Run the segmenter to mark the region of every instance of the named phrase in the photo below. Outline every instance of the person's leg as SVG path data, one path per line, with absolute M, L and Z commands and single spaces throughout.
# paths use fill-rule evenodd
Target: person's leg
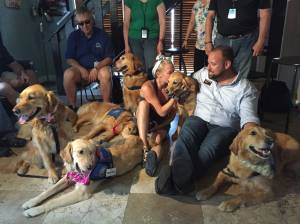
M 149 113 L 150 107 L 149 103 L 144 100 L 141 100 L 138 105 L 137 111 L 136 113 L 137 123 L 139 134 L 140 137 L 144 145 L 144 151 L 147 150 L 151 149 L 147 140 L 147 136 L 149 125 Z
M 252 60 L 252 47 L 254 44 L 257 38 L 257 36 L 256 32 L 254 32 L 236 40 L 233 40 L 233 44 L 238 46 L 238 50 L 235 50 L 235 54 L 234 65 L 236 69 L 240 72 L 240 77 L 247 78 L 249 74 L 251 68 Z
M 99 69 L 98 74 L 98 79 L 100 82 L 100 88 L 102 97 L 104 102 L 110 102 L 112 85 L 112 80 L 110 68 L 109 66 L 106 66 Z
M 7 83 L 5 82 L 1 82 L 0 80 L 0 95 L 6 97 L 9 103 L 13 106 L 16 104 L 16 100 L 19 95 L 19 93 Z
M 200 118 L 195 116 L 190 116 L 185 122 L 183 126 L 178 139 L 177 139 L 175 147 L 172 153 L 171 164 L 171 168 L 172 180 L 177 190 L 182 191 L 187 188 L 189 188 L 192 183 L 193 178 L 195 170 L 198 170 L 199 163 L 198 158 L 198 152 L 201 144 L 208 132 L 207 123 Z
M 76 107 L 76 91 L 78 83 L 80 83 L 81 79 L 81 75 L 79 70 L 73 67 L 69 67 L 71 68 L 66 69 L 64 73 L 64 87 L 69 104 L 74 108 Z
M 230 127 L 222 127 L 215 125 L 210 125 L 209 123 L 208 127 L 209 131 L 205 138 L 201 144 L 200 146 L 200 150 L 198 151 L 198 155 L 199 163 L 198 172 L 200 175 L 204 173 L 209 165 L 210 165 L 216 160 L 225 156 L 229 154 L 229 147 L 232 142 L 234 138 L 237 134 L 237 130 L 234 129 Z
M 202 68 L 207 65 L 207 56 L 205 52 L 205 51 L 197 49 L 198 48 L 195 48 L 194 59 L 194 72 L 195 72 L 201 69 Z
M 158 39 L 156 38 L 152 39 L 148 39 L 144 41 L 144 49 L 145 67 L 149 79 L 153 79 L 154 78 L 152 74 L 152 69 L 154 65 L 156 56 L 157 56 L 157 52 L 156 48 L 157 48 Z
M 132 53 L 141 61 L 144 66 L 144 70 L 145 69 L 145 65 L 144 52 L 142 40 L 137 39 L 133 39 L 129 38 L 129 43 L 131 50 Z

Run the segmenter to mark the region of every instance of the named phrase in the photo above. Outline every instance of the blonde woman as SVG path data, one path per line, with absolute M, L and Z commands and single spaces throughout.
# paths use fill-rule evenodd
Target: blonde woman
M 154 176 L 157 168 L 158 162 L 162 156 L 162 141 L 166 138 L 168 131 L 165 127 L 165 129 L 158 130 L 151 134 L 155 142 L 155 146 L 150 149 L 150 146 L 147 140 L 148 131 L 156 125 L 162 123 L 163 121 L 170 112 L 175 109 L 176 100 L 168 97 L 164 90 L 167 85 L 170 74 L 174 72 L 174 66 L 171 60 L 160 55 L 152 71 L 155 80 L 150 80 L 144 83 L 141 88 L 140 92 L 141 100 L 139 103 L 137 111 L 137 120 L 139 135 L 142 140 L 144 144 L 145 160 L 145 169 L 146 173 L 150 176 Z

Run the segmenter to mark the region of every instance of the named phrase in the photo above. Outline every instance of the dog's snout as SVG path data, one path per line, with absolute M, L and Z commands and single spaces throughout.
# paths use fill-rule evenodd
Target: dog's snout
M 92 167 L 94 166 L 90 165 L 86 168 L 90 171 L 91 169 L 92 171 Z

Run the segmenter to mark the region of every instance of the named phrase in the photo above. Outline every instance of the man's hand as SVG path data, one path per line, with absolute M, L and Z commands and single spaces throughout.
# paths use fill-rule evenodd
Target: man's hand
M 82 79 L 87 80 L 89 80 L 89 73 L 87 69 L 83 68 L 81 68 L 80 71 Z
M 161 40 L 159 40 L 157 46 L 157 54 L 161 54 L 163 50 L 163 41 Z
M 257 41 L 253 46 L 252 48 L 253 52 L 253 56 L 257 56 L 262 54 L 264 47 L 264 41 L 257 40 Z
M 88 81 L 90 82 L 93 82 L 97 80 L 98 72 L 99 71 L 95 68 L 94 68 L 90 71 L 89 75 L 88 79 L 89 77 Z
M 22 80 L 24 84 L 28 84 L 29 82 L 29 77 L 25 71 L 23 69 L 21 72 L 21 80 Z

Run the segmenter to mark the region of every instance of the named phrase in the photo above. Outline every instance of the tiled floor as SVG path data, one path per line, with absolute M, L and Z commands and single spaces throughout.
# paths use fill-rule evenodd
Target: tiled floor
M 17 156 L 13 156 L 6 158 L 0 158 L 0 224 L 24 224 L 28 223 L 45 224 L 103 224 L 109 223 L 116 224 L 120 223 L 133 224 L 179 223 L 200 224 L 212 224 L 216 223 L 229 224 L 241 223 L 246 224 L 277 224 L 288 223 L 293 224 L 300 223 L 300 181 L 287 179 L 275 182 L 276 198 L 269 202 L 241 209 L 233 213 L 222 213 L 216 208 L 223 198 L 228 196 L 220 193 L 207 202 L 201 203 L 197 202 L 192 195 L 188 196 L 166 197 L 159 196 L 154 193 L 154 178 L 148 177 L 139 165 L 132 171 L 124 176 L 112 179 L 103 184 L 91 199 L 69 206 L 57 209 L 48 213 L 35 218 L 27 218 L 22 215 L 22 203 L 42 192 L 50 186 L 45 179 L 39 179 L 19 177 L 13 172 Z M 284 126 L 284 116 L 271 114 L 266 114 L 263 126 L 282 131 Z M 295 110 L 290 122 L 290 133 L 300 141 L 300 111 Z M 207 186 L 213 178 L 216 170 L 211 170 L 206 177 L 199 182 L 199 186 Z M 45 174 L 45 171 L 34 168 L 30 172 L 36 174 Z M 22 149 L 13 149 L 18 155 Z M 231 193 L 234 193 L 234 188 L 231 188 Z

